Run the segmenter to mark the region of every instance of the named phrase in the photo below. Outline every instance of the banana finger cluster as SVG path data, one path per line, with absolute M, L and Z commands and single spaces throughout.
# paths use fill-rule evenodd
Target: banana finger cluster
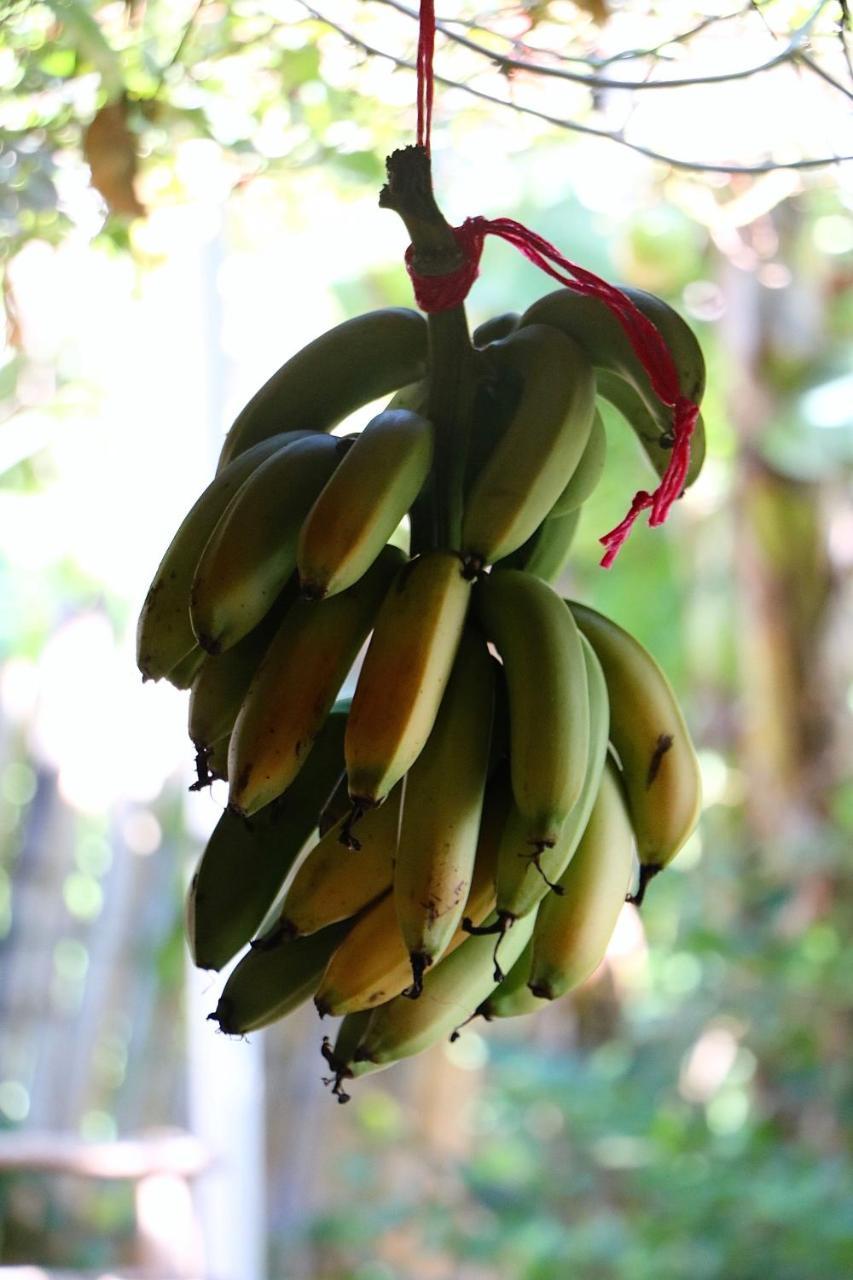
M 641 897 L 648 879 L 672 859 L 695 826 L 700 802 L 697 761 L 672 689 L 651 655 L 623 629 L 587 605 L 562 599 L 552 585 L 567 563 L 580 509 L 603 473 L 607 446 L 596 398 L 615 404 L 661 476 L 672 445 L 669 417 L 617 320 L 600 301 L 562 288 L 523 314 L 497 317 L 476 331 L 470 357 L 477 388 L 459 438 L 466 442 L 463 508 L 454 546 L 434 542 L 429 514 L 441 500 L 426 323 L 415 311 L 384 308 L 338 325 L 289 360 L 247 404 L 226 437 L 216 475 L 178 527 L 140 611 L 137 654 L 142 676 L 190 689 L 189 724 L 200 785 L 225 778 L 230 799 L 196 869 L 187 898 L 187 931 L 195 963 L 218 971 L 239 956 L 213 1015 L 225 1033 L 242 1033 L 268 1024 L 312 997 L 320 1014 L 342 1019 L 335 1039 L 322 1042 L 337 1097 L 345 1100 L 344 1081 L 428 1048 L 476 1014 L 491 1018 L 529 1012 L 581 983 L 601 961 L 625 896 Z M 663 301 L 636 290 L 625 290 L 657 327 L 671 351 L 683 394 L 698 404 L 705 384 L 702 355 L 690 329 Z M 332 434 L 354 410 L 388 396 L 390 400 L 358 435 Z M 702 420 L 697 425 L 688 484 L 702 465 Z

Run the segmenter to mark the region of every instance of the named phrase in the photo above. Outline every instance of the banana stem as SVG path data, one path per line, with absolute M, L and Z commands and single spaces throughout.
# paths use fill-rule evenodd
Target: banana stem
M 477 379 L 477 354 L 471 343 L 464 304 L 429 316 L 429 393 L 427 413 L 435 428 L 435 449 L 431 543 L 437 547 L 459 548 L 461 537 L 465 467 Z M 462 257 L 451 228 L 434 199 L 429 155 L 422 147 L 410 147 L 394 152 L 386 161 L 388 181 L 380 193 L 379 206 L 395 210 L 404 222 L 411 240 L 413 268 L 421 276 L 448 274 L 461 265 Z M 418 544 L 412 551 L 424 549 Z

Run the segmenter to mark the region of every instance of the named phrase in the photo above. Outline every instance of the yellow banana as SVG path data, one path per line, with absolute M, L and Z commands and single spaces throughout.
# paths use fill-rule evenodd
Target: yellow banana
M 137 628 L 137 663 L 145 679 L 156 679 L 170 675 L 181 661 L 192 653 L 200 654 L 189 616 L 191 586 L 200 556 L 215 526 L 240 487 L 261 463 L 283 448 L 309 433 L 299 431 L 274 436 L 244 453 L 239 460 L 219 473 L 197 500 L 178 528 L 158 568 L 142 606 Z M 189 687 L 191 679 L 179 683 L 177 687 Z
M 311 507 L 298 536 L 297 563 L 302 594 L 317 599 L 342 591 L 359 579 L 394 533 L 420 491 L 428 475 L 432 458 L 433 432 L 431 424 L 419 414 L 400 408 L 385 410 L 371 420 L 346 453 Z
M 628 891 L 633 863 L 634 838 L 619 778 L 613 765 L 609 763 L 602 775 L 599 792 L 586 829 L 575 854 L 560 880 L 562 896 L 550 895 L 539 909 L 534 930 L 529 986 L 535 996 L 552 1000 L 578 985 L 594 971 L 602 961 Z
M 282 622 L 245 697 L 232 732 L 228 766 L 231 805 L 246 814 L 253 813 L 285 791 L 295 777 L 373 623 L 377 610 L 404 558 L 399 549 L 389 546 L 379 555 L 368 573 L 347 591 L 319 603 L 297 599 Z
M 653 390 L 647 373 L 616 316 L 600 298 L 584 295 L 570 289 L 559 289 L 534 302 L 522 316 L 521 327 L 531 324 L 552 326 L 573 339 L 580 345 L 595 368 L 617 374 L 631 385 L 642 398 L 657 425 L 657 434 L 667 436 L 672 426 L 671 411 L 664 406 Z M 673 359 L 681 393 L 698 405 L 701 401 L 705 383 L 705 364 L 701 349 L 691 328 L 674 309 L 661 299 L 640 289 L 620 285 L 621 290 L 658 329 Z
M 381 1064 L 400 1060 L 429 1048 L 454 1030 L 489 996 L 503 976 L 495 964 L 492 941 L 489 937 L 469 937 L 450 954 L 442 958 L 425 976 L 422 993 L 416 1001 L 401 995 L 375 1009 L 352 1060 Z M 517 922 L 504 941 L 503 959 L 510 968 L 523 950 L 532 932 L 535 918 L 532 914 Z
M 589 748 L 582 787 L 578 798 L 561 827 L 558 839 L 552 848 L 531 853 L 527 840 L 527 823 L 516 806 L 511 806 L 501 837 L 497 867 L 497 907 L 501 922 L 505 923 L 528 914 L 558 880 L 573 856 L 587 823 L 597 794 L 607 752 L 609 727 L 609 708 L 608 693 L 601 665 L 588 641 L 581 635 L 584 665 L 587 683 L 590 721 Z
M 199 559 L 191 589 L 190 620 L 199 644 L 214 655 L 233 646 L 262 620 L 295 569 L 297 539 L 302 521 L 350 443 L 316 432 L 278 452 L 254 470 L 220 518 Z
M 329 715 L 298 777 L 280 801 L 249 820 L 226 809 L 209 839 L 188 891 L 186 911 L 190 949 L 195 963 L 200 968 L 220 969 L 253 937 L 315 826 L 318 812 L 329 794 L 343 763 L 343 740 L 346 714 L 336 710 Z
M 340 840 L 340 822 L 328 832 L 310 852 L 299 868 L 286 894 L 278 923 L 273 928 L 273 935 L 296 936 L 312 933 L 336 921 L 349 918 L 391 888 L 398 837 L 402 787 L 398 786 L 381 807 L 367 814 L 359 828 L 360 850 L 352 851 L 344 848 Z
M 462 551 L 478 567 L 508 555 L 527 540 L 553 507 L 580 461 L 590 433 L 594 410 L 595 386 L 592 367 L 578 343 L 543 325 L 528 325 L 487 349 L 490 357 L 505 374 L 514 375 L 521 383 L 521 393 L 512 418 L 471 486 L 466 501 L 462 525 Z
M 414 982 L 411 994 L 418 994 L 423 972 L 443 953 L 462 919 L 473 875 L 489 760 L 496 666 L 480 632 L 468 628 L 463 635 L 434 727 L 421 753 L 407 775 L 394 877 L 394 897 L 400 930 L 410 957 Z
M 356 409 L 423 377 L 426 371 L 427 327 L 422 315 L 406 308 L 385 308 L 353 317 L 325 332 L 286 362 L 258 391 L 239 414 L 225 438 L 219 462 L 220 470 L 245 450 L 290 424 L 318 431 L 328 431 Z
M 545 583 L 520 569 L 488 573 L 477 582 L 474 603 L 486 636 L 494 644 L 503 661 L 509 696 L 511 777 L 514 800 L 525 822 L 525 844 L 533 853 L 555 845 L 563 823 L 579 796 L 587 769 L 589 750 L 589 703 L 585 660 L 580 637 L 572 616 L 559 596 Z
M 655 659 L 639 642 L 611 620 L 587 606 L 569 602 L 579 627 L 595 650 L 603 669 L 610 697 L 610 737 L 619 759 L 625 782 L 628 805 L 642 867 L 640 897 L 648 880 L 673 858 L 695 828 L 701 807 L 701 781 L 698 763 L 685 721 L 669 683 Z
M 209 1017 L 217 1022 L 221 1031 L 229 1035 L 242 1035 L 266 1026 L 283 1017 L 312 996 L 330 955 L 348 930 L 349 922 L 341 922 L 306 938 L 279 941 L 278 945 L 267 950 L 250 950 L 241 960 L 229 976 L 215 1010 Z
M 463 575 L 463 566 L 457 553 L 431 550 L 406 564 L 384 599 L 356 685 L 347 730 L 345 748 L 350 794 L 356 806 L 367 808 L 379 803 L 414 763 L 431 732 L 461 638 L 470 595 L 470 583 Z
M 330 961 L 316 994 L 315 1003 L 322 1014 L 340 1015 L 373 1008 L 401 994 L 411 981 L 412 971 L 406 944 L 400 932 L 394 898 L 390 895 L 377 903 L 357 921 Z M 465 916 L 478 926 L 493 911 L 495 903 L 495 875 L 498 845 L 509 802 L 508 789 L 502 777 L 489 786 L 483 811 L 472 878 L 465 905 Z M 458 926 L 447 948 L 446 955 L 463 943 L 469 934 Z

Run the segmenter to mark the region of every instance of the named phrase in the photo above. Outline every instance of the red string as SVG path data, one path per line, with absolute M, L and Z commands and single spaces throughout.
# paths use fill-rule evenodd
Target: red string
M 436 313 L 462 304 L 476 280 L 486 235 L 495 235 L 511 243 L 535 265 L 564 286 L 582 294 L 600 299 L 613 312 L 647 373 L 655 394 L 673 414 L 672 451 L 665 473 L 653 494 L 638 490 L 623 521 L 600 539 L 606 550 L 600 564 L 605 568 L 611 565 L 639 515 L 650 507 L 649 525 L 656 526 L 664 522 L 674 501 L 682 494 L 689 466 L 691 437 L 698 417 L 698 407 L 680 392 L 678 376 L 670 350 L 655 326 L 620 289 L 564 257 L 551 243 L 514 219 L 473 217 L 452 230 L 461 251 L 462 262 L 456 270 L 444 276 L 421 276 L 414 270 L 412 246 L 406 252 L 406 264 L 418 304 L 426 313 Z M 417 142 L 429 155 L 434 91 L 433 63 L 435 36 L 434 0 L 420 0 L 417 64 Z

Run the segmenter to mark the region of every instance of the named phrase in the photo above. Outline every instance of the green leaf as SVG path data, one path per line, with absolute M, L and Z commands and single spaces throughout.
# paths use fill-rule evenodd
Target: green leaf
M 119 98 L 124 91 L 124 77 L 117 54 L 108 43 L 99 24 L 86 7 L 77 0 L 47 0 L 48 7 L 56 14 L 57 18 L 65 27 L 76 49 L 93 63 L 101 77 L 102 85 L 109 101 Z

